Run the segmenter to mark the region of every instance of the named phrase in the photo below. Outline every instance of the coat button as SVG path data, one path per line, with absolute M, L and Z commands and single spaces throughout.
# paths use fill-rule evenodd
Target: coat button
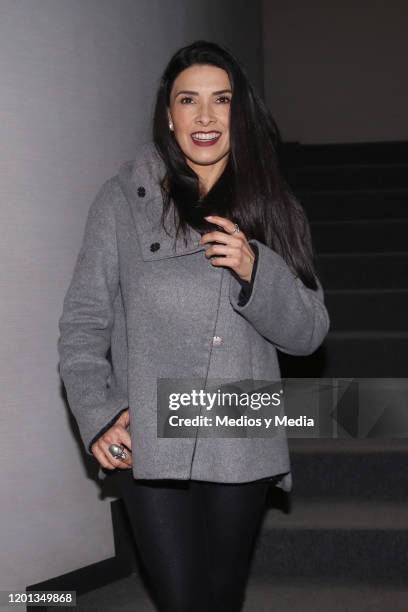
M 160 243 L 156 242 L 150 245 L 150 250 L 153 252 L 157 251 L 160 247 Z
M 217 347 L 223 344 L 224 341 L 222 337 L 220 336 L 214 336 L 212 340 L 212 342 L 213 346 Z
M 141 186 L 137 189 L 138 196 L 140 197 L 144 197 L 146 193 L 145 187 Z

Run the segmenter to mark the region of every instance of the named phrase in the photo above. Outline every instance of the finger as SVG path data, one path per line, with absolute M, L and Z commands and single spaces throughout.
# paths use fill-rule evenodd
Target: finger
M 239 262 L 236 258 L 232 257 L 219 257 L 211 259 L 211 264 L 215 266 L 226 267 L 230 268 L 236 271 L 239 266 Z
M 129 467 L 123 460 L 119 459 L 115 459 L 109 451 L 109 445 L 105 444 L 100 440 L 96 443 L 95 448 L 94 453 L 93 453 L 103 467 L 113 470 L 114 469 L 121 466 Z
M 210 242 L 219 242 L 225 244 L 229 244 L 233 245 L 240 246 L 242 242 L 242 238 L 238 238 L 236 234 L 232 235 L 232 234 L 219 231 L 215 231 L 204 234 L 199 243 L 204 244 Z
M 123 460 L 119 458 L 111 457 L 113 464 L 116 468 L 123 469 L 128 469 L 132 468 L 132 462 L 131 453 L 130 455 L 128 451 L 125 451 L 127 455 L 127 459 Z
M 113 457 L 109 450 L 110 445 L 114 444 L 124 446 L 130 443 L 129 440 L 129 432 L 120 425 L 116 424 L 108 430 L 105 434 L 100 437 L 96 444 L 99 443 L 99 447 L 102 451 L 106 459 L 115 467 L 128 467 L 132 465 L 132 456 L 130 450 L 124 449 L 127 456 L 124 460 Z M 124 443 L 126 439 L 127 444 Z
M 241 249 L 237 247 L 233 246 L 225 245 L 220 245 L 216 244 L 218 245 L 213 245 L 208 248 L 205 253 L 205 256 L 209 258 L 216 256 L 235 257 L 239 258 L 241 253 Z
M 122 423 L 118 421 L 108 430 L 103 438 L 103 440 L 110 443 L 121 444 L 127 446 L 131 451 L 131 437 L 130 432 Z
M 124 445 L 129 449 L 131 450 L 131 436 L 129 431 L 125 428 L 119 425 L 117 430 L 114 431 L 114 435 L 116 435 L 120 441 L 120 444 Z
M 210 261 L 213 266 L 224 267 L 230 268 L 242 278 L 243 278 L 243 265 L 244 263 L 241 249 L 225 246 L 215 245 L 211 247 L 211 252 L 215 254 L 215 255 L 211 257 Z M 209 248 L 206 255 L 210 250 Z
M 113 470 L 116 466 L 112 464 L 110 460 L 106 458 L 105 454 L 98 443 L 95 443 L 92 447 L 92 451 L 94 456 L 103 468 Z
M 232 233 L 235 229 L 235 223 L 228 219 L 220 216 L 215 215 L 211 215 L 204 218 L 212 223 L 221 225 L 228 233 Z
M 130 422 L 130 413 L 129 408 L 124 411 L 123 411 L 119 417 L 115 422 L 116 423 L 120 424 L 125 428 L 127 428 L 129 426 Z
M 132 454 L 126 449 L 124 449 L 126 455 L 126 459 L 121 459 L 117 457 L 113 457 L 109 450 L 110 443 L 107 444 L 102 442 L 102 446 L 105 456 L 109 461 L 115 468 L 127 469 L 132 466 Z M 116 444 L 120 444 L 117 441 Z

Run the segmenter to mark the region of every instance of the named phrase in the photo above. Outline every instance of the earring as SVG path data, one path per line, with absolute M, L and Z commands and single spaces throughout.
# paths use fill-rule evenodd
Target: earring
M 169 125 L 169 129 L 172 130 L 173 130 L 173 124 L 170 120 Z

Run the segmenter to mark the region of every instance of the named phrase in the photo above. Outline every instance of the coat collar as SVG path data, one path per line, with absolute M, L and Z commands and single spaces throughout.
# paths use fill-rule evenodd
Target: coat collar
M 193 253 L 207 249 L 205 245 L 198 245 L 201 234 L 192 228 L 186 244 L 180 235 L 174 247 L 175 228 L 170 230 L 168 220 L 166 224 L 170 237 L 161 226 L 161 215 L 163 208 L 162 196 L 159 182 L 165 175 L 165 165 L 156 150 L 153 142 L 149 142 L 141 146 L 134 160 L 128 161 L 122 164 L 119 170 L 118 177 L 121 188 L 130 206 L 140 244 L 143 261 L 154 261 Z

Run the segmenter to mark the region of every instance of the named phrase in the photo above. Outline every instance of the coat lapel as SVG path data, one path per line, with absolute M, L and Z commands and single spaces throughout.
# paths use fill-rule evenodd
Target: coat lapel
M 159 183 L 165 173 L 165 165 L 155 150 L 153 143 L 147 143 L 141 148 L 136 159 L 126 162 L 120 167 L 118 175 L 120 186 L 129 204 L 139 240 L 143 260 L 152 261 L 194 253 L 206 249 L 206 245 L 198 245 L 201 234 L 192 228 L 186 244 L 181 235 L 174 245 L 175 229 L 170 230 L 168 226 L 173 213 L 168 216 L 166 227 L 170 235 L 167 234 L 161 224 L 161 217 L 163 206 L 162 196 Z

